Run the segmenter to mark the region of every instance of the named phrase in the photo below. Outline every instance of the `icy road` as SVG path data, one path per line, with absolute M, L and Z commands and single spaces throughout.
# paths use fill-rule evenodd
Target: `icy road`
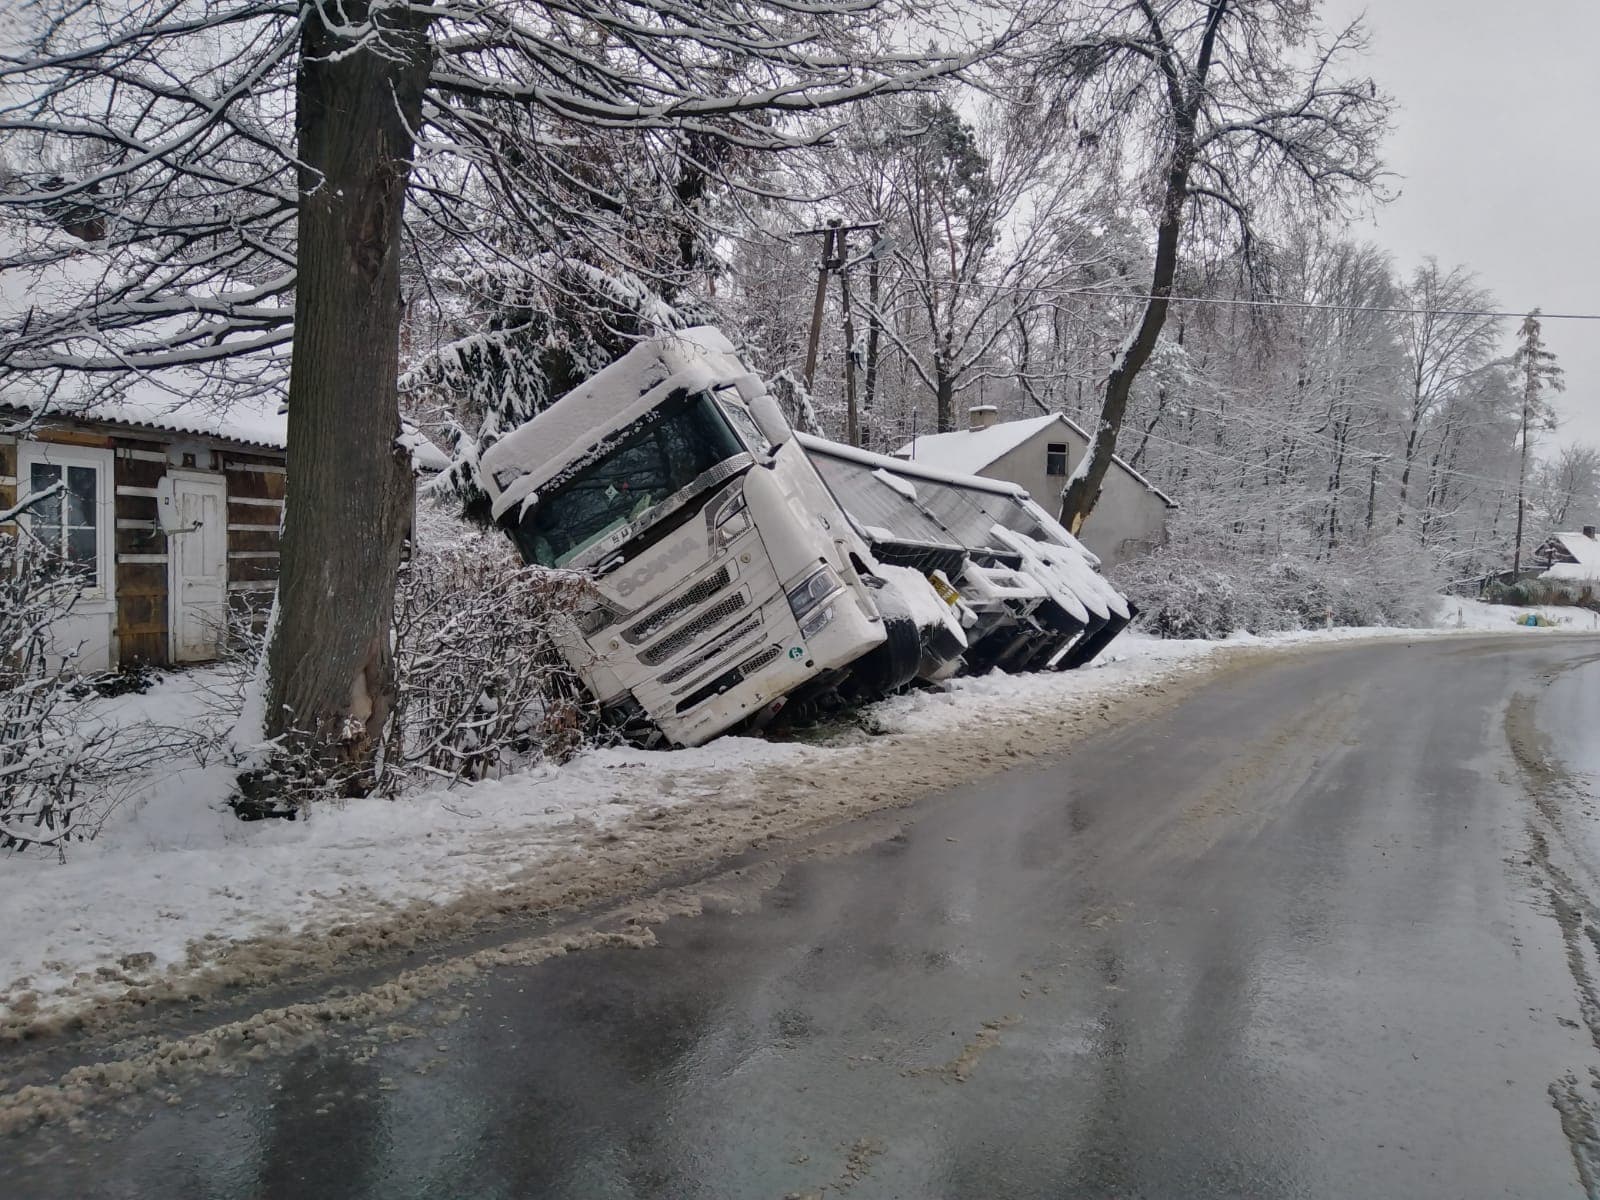
M 1400 1197 L 1597 1196 L 1600 1167 L 1600 816 L 1600 643 L 1588 637 L 1498 638 L 1359 645 L 1289 656 L 1223 675 L 1151 719 L 1084 741 L 1070 752 L 747 861 L 668 900 L 693 911 L 655 926 L 654 945 L 607 945 L 470 972 L 400 1020 L 330 1021 L 326 1034 L 287 1053 L 229 1048 L 237 1074 L 174 1076 L 115 1105 L 70 1106 L 0 1140 L 0 1195 L 168 1198 L 723 1198 Z M 138 1037 L 11 1052 L 0 1064 L 12 1088 L 115 1050 L 136 1058 L 217 1018 L 203 1012 L 148 1021 Z M 279 1001 L 382 992 L 382 971 Z M 443 969 L 481 943 L 438 956 Z

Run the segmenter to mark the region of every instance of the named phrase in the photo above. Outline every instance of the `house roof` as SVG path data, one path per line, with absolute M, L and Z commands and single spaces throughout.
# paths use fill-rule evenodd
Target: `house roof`
M 220 392 L 217 380 L 198 367 L 167 366 L 114 377 L 108 372 L 68 372 L 46 393 L 43 385 L 20 377 L 0 392 L 0 410 L 53 423 L 86 422 L 213 438 L 280 451 L 286 448 L 287 425 L 279 392 L 272 388 L 223 404 L 209 400 Z M 101 246 L 79 243 L 60 231 L 34 232 L 31 244 L 17 226 L 0 226 L 0 256 L 21 256 L 30 246 L 38 252 L 36 261 L 0 271 L 0 329 L 29 319 L 34 311 L 67 311 L 116 284 L 118 265 Z M 287 347 L 259 352 L 231 383 L 256 385 L 274 369 L 287 367 Z
M 107 424 L 175 434 L 215 438 L 245 445 L 281 451 L 287 448 L 287 418 L 277 397 L 257 397 L 235 400 L 225 406 L 210 404 L 196 397 L 204 394 L 202 378 L 190 381 L 196 390 L 186 395 L 175 394 L 172 387 L 180 381 L 170 379 L 157 383 L 146 376 L 120 392 L 87 400 L 41 405 L 13 393 L 0 397 L 0 407 L 24 417 L 31 416 L 46 424 L 77 423 Z
M 1543 578 L 1574 580 L 1600 580 L 1600 541 L 1581 532 L 1563 532 L 1552 534 L 1549 540 L 1560 544 L 1575 561 L 1555 563 L 1543 573 Z
M 996 461 L 1059 422 L 1085 441 L 1089 441 L 1088 433 L 1063 413 L 1053 413 L 1036 417 L 998 423 L 987 428 L 924 435 L 901 447 L 897 455 L 919 464 L 966 475 L 977 475 Z M 1119 456 L 1113 456 L 1113 463 L 1158 497 L 1169 507 L 1178 507 L 1174 501 Z

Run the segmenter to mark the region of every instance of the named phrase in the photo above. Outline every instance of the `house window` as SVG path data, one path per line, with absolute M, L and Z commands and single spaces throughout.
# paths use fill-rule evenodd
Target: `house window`
M 47 548 L 80 574 L 87 589 L 98 590 L 100 583 L 100 537 L 98 515 L 100 504 L 99 468 L 87 465 L 32 462 L 29 475 L 30 495 L 64 482 L 64 489 L 33 506 L 29 513 L 29 531 Z
M 113 457 L 111 450 L 25 440 L 19 442 L 18 493 L 34 494 L 59 484 L 62 490 L 32 506 L 20 518 L 35 543 L 75 571 L 83 585 L 78 612 L 101 611 L 113 602 L 115 590 L 114 544 Z
M 1065 476 L 1068 471 L 1068 446 L 1064 443 L 1048 443 L 1046 449 L 1046 464 L 1047 474 L 1053 476 Z

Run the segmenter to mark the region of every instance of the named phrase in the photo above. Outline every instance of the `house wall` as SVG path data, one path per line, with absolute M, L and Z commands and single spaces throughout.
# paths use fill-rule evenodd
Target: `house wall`
M 16 501 L 16 489 L 17 459 L 15 439 L 0 438 L 0 510 L 9 509 Z M 0 532 L 11 533 L 14 528 L 10 525 L 0 525 Z
M 279 533 L 286 494 L 286 475 L 283 456 L 229 452 L 224 460 L 227 489 L 229 573 L 229 607 L 236 614 L 248 614 L 257 633 L 264 629 L 279 575 Z
M 113 488 L 112 515 L 101 536 L 113 539 L 113 605 L 106 605 L 104 637 L 109 640 L 108 666 L 171 665 L 171 540 L 159 527 L 156 488 L 171 469 L 225 479 L 227 523 L 227 607 L 237 614 L 247 613 L 258 628 L 264 625 L 278 576 L 278 534 L 287 482 L 282 453 L 236 449 L 212 439 L 119 430 L 75 429 L 41 429 L 30 434 L 31 441 L 95 448 L 111 454 Z M 16 503 L 18 451 L 15 439 L 0 439 L 0 508 Z
M 1105 476 L 1100 500 L 1078 536 L 1107 568 L 1146 553 L 1165 542 L 1168 505 L 1135 476 L 1114 462 Z M 1060 494 L 1071 472 L 1087 452 L 1087 441 L 1064 423 L 1056 423 L 996 460 L 980 473 L 986 477 L 1022 485 L 1053 516 L 1060 510 Z M 1047 444 L 1065 442 L 1068 447 L 1068 476 L 1047 474 Z

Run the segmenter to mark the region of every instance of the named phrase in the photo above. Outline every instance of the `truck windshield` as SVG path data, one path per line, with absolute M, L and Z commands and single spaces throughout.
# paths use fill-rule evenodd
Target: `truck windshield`
M 706 393 L 676 395 L 597 446 L 598 454 L 537 492 L 537 503 L 526 512 L 513 534 L 526 559 L 548 567 L 563 567 L 621 527 L 637 521 L 718 464 L 744 452 L 722 413 Z

